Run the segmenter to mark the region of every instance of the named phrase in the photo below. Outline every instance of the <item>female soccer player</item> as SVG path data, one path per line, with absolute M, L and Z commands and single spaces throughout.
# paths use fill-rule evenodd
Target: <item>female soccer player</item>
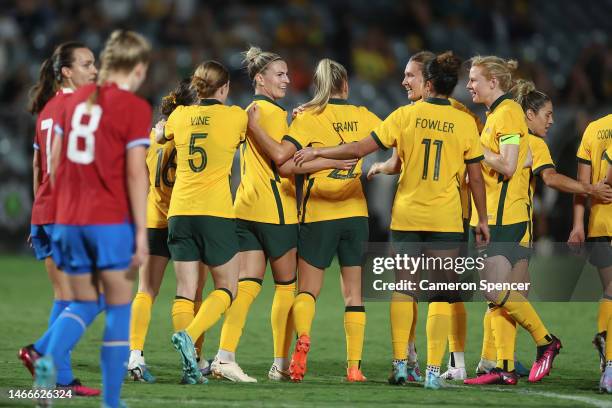
M 164 133 L 157 141 L 163 143 L 173 139 L 176 149 L 176 178 L 168 212 L 168 246 L 174 263 L 177 280 L 177 295 L 190 302 L 195 298 L 200 261 L 209 266 L 216 287 L 203 302 L 198 312 L 184 329 L 176 332 L 172 337 L 173 344 L 181 356 L 183 364 L 183 382 L 193 384 L 207 382 L 198 368 L 194 345 L 194 341 L 209 329 L 229 307 L 237 291 L 239 271 L 238 243 L 229 179 L 234 154 L 239 144 L 244 141 L 247 124 L 247 115 L 240 107 L 224 105 L 229 93 L 229 73 L 225 67 L 216 61 L 207 61 L 198 66 L 192 78 L 192 86 L 196 91 L 199 104 L 191 106 L 178 106 L 168 118 Z M 187 318 L 193 315 L 193 303 L 184 302 L 173 305 L 173 314 L 182 314 Z
M 600 355 L 602 375 L 600 383 L 600 390 L 612 393 L 612 336 L 608 335 L 612 317 L 612 204 L 592 199 L 587 239 L 591 246 L 590 262 L 598 269 L 603 287 L 603 297 L 599 304 L 597 324 L 598 330 L 593 342 Z M 584 133 L 577 153 L 578 163 L 577 179 L 582 182 L 595 184 L 605 179 L 606 183 L 610 184 L 609 170 L 610 148 L 612 144 L 612 113 L 604 117 L 590 123 Z M 585 195 L 574 195 L 573 228 L 567 241 L 571 244 L 581 244 L 585 241 L 584 224 L 584 216 L 586 201 Z
M 162 118 L 150 134 L 151 145 L 147 153 L 147 164 L 149 176 L 149 192 L 147 202 L 147 230 L 149 245 L 149 256 L 139 271 L 138 291 L 133 301 L 130 328 L 130 357 L 127 370 L 135 381 L 154 382 L 155 378 L 147 368 L 144 358 L 144 345 L 150 321 L 152 305 L 159 291 L 170 256 L 167 244 L 167 215 L 170 198 L 175 179 L 176 161 L 176 150 L 173 142 L 161 145 L 156 142 L 156 132 L 163 133 L 165 123 L 168 117 L 177 106 L 194 104 L 197 100 L 196 95 L 190 84 L 190 79 L 185 79 L 168 95 L 163 98 L 160 108 Z M 205 267 L 201 265 L 200 277 L 194 301 L 181 298 L 175 299 L 174 303 L 191 303 L 195 312 L 199 309 L 206 275 Z M 173 314 L 173 325 L 175 332 L 184 328 L 193 320 L 194 311 L 191 315 Z M 201 370 L 206 370 L 209 361 L 201 357 L 199 364 Z M 196 349 L 199 355 L 202 348 L 203 336 L 196 341 Z
M 360 382 L 366 380 L 360 369 L 360 364 L 365 326 L 365 310 L 361 296 L 361 270 L 362 244 L 368 240 L 367 206 L 360 182 L 361 163 L 354 161 L 347 170 L 336 168 L 330 171 L 330 167 L 341 167 L 319 161 L 322 167 L 297 169 L 290 157 L 298 150 L 307 145 L 332 146 L 362 139 L 381 121 L 378 117 L 363 107 L 354 106 L 347 103 L 349 89 L 347 72 L 343 66 L 329 59 L 319 61 L 314 77 L 315 97 L 303 106 L 303 111 L 294 118 L 288 133 L 280 144 L 265 135 L 258 124 L 258 108 L 249 109 L 249 127 L 256 141 L 277 162 L 284 163 L 279 169 L 282 175 L 308 171 L 301 213 L 301 224 L 298 241 L 298 292 L 293 303 L 293 317 L 297 333 L 299 337 L 290 364 L 290 376 L 293 381 L 301 381 L 306 371 L 306 359 L 310 346 L 310 332 L 315 310 L 315 302 L 320 292 L 323 281 L 323 273 L 337 253 L 341 268 L 345 313 L 344 321 L 347 344 L 347 381 Z M 314 162 L 308 166 L 319 167 Z
M 480 139 L 486 153 L 482 168 L 486 186 L 488 215 L 492 243 L 496 243 L 489 248 L 484 271 L 497 270 L 501 276 L 510 276 L 516 263 L 527 256 L 521 244 L 528 229 L 529 214 L 526 210 L 529 202 L 528 179 L 520 175 L 528 154 L 527 127 L 521 106 L 512 99 L 508 92 L 513 84 L 512 76 L 518 63 L 492 56 L 484 57 L 472 57 L 467 87 L 475 103 L 483 103 L 490 110 Z M 553 360 L 561 348 L 561 342 L 549 333 L 530 303 L 520 293 L 512 291 L 492 291 L 483 294 L 493 304 L 490 312 L 491 326 L 495 334 L 495 340 L 497 364 L 490 372 L 476 378 L 465 380 L 465 384 L 498 384 L 515 385 L 518 379 L 514 367 L 514 352 L 516 332 L 515 321 L 529 331 L 537 345 L 537 357 L 530 374 L 529 381 L 538 381 L 550 372 Z M 471 226 L 475 226 L 476 220 L 472 214 Z
M 57 46 L 51 57 L 45 60 L 41 66 L 39 80 L 32 90 L 32 98 L 28 107 L 32 114 L 38 114 L 34 144 L 33 169 L 33 187 L 35 199 L 33 205 L 30 239 L 37 259 L 45 261 L 45 266 L 54 290 L 54 301 L 48 321 L 48 330 L 63 310 L 69 305 L 73 298 L 68 276 L 58 269 L 52 258 L 51 237 L 55 216 L 55 204 L 51 189 L 49 174 L 54 124 L 58 122 L 60 112 L 65 101 L 76 89 L 95 81 L 97 73 L 94 63 L 95 58 L 91 50 L 81 43 L 75 42 L 67 42 Z M 88 396 L 99 395 L 99 390 L 83 386 L 73 377 L 70 362 L 70 356 L 66 354 L 58 365 L 58 384 L 64 387 L 69 387 L 78 395 Z M 41 355 L 45 354 L 50 335 L 46 334 L 35 343 L 19 350 L 18 356 L 30 373 L 34 376 L 34 362 Z
M 52 180 L 57 196 L 56 224 L 53 234 L 53 248 L 59 267 L 69 275 L 75 299 L 54 325 L 46 356 L 36 362 L 36 385 L 43 388 L 55 387 L 54 362 L 61 356 L 71 350 L 99 312 L 98 302 L 99 292 L 96 282 L 100 282 L 106 297 L 106 315 L 101 360 L 104 406 L 120 407 L 120 393 L 129 355 L 129 342 L 130 305 L 132 294 L 132 280 L 130 268 L 141 265 L 148 253 L 145 218 L 146 212 L 147 179 L 145 157 L 151 120 L 151 109 L 147 102 L 134 94 L 146 77 L 151 45 L 140 35 L 129 31 L 117 30 L 111 34 L 101 54 L 101 67 L 98 83 L 82 87 L 66 100 L 61 118 L 54 128 L 57 136 L 52 148 Z
M 423 71 L 423 102 L 405 106 L 395 111 L 367 137 L 358 142 L 333 148 L 308 148 L 297 153 L 295 157 L 298 164 L 314 157 L 344 158 L 351 157 L 360 158 L 381 148 L 396 147 L 401 163 L 401 175 L 393 206 L 391 227 L 392 241 L 397 243 L 416 242 L 458 242 L 442 251 L 449 256 L 458 255 L 459 243 L 463 237 L 462 208 L 461 201 L 456 192 L 459 185 L 458 177 L 464 174 L 466 164 L 479 222 L 476 230 L 478 241 L 488 242 L 484 187 L 479 162 L 483 159 L 475 121 L 471 116 L 452 107 L 447 98 L 457 84 L 460 61 L 450 51 L 435 57 L 426 64 Z M 442 386 L 439 375 L 450 325 L 450 309 L 447 301 L 439 299 L 429 304 L 427 329 L 428 346 L 426 388 L 437 389 Z M 391 318 L 394 356 L 401 355 L 401 360 L 394 360 L 391 383 L 400 383 L 406 381 L 406 352 L 411 324 L 408 310 L 391 308 Z M 397 304 L 405 304 L 405 309 L 412 310 L 412 296 L 397 292 L 393 294 Z M 433 219 L 427 215 L 432 204 L 439 208 L 440 217 Z M 442 126 L 428 126 L 435 120 L 445 122 Z M 429 157 L 434 150 L 433 158 Z

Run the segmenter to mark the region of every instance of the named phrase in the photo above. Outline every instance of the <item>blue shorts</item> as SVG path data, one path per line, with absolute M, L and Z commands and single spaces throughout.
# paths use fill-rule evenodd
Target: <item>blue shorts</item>
M 39 225 L 31 224 L 31 229 L 30 233 L 32 246 L 34 250 L 36 258 L 39 260 L 47 259 L 46 258 L 52 255 L 52 247 L 51 240 L 54 224 L 49 224 Z
M 71 275 L 90 273 L 96 270 L 124 270 L 129 267 L 135 248 L 133 223 L 91 225 L 81 226 L 55 224 L 53 231 L 52 240 L 53 258 L 60 269 Z

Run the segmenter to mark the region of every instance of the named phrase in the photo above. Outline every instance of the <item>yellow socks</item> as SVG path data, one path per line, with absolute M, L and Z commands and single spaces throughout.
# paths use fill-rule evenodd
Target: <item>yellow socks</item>
M 606 341 L 606 347 L 605 354 L 606 362 L 607 364 L 611 364 L 612 360 L 612 316 L 609 316 L 606 329 L 607 330 Z M 605 303 L 612 303 L 612 302 L 608 302 Z
M 305 335 L 310 336 L 311 327 L 315 312 L 315 297 L 311 294 L 307 292 L 299 292 L 294 300 L 292 312 L 295 326 L 298 336 Z
M 194 302 L 191 300 L 176 295 L 172 308 L 172 320 L 174 333 L 185 329 L 192 321 L 194 317 Z
M 598 333 L 606 331 L 608 324 L 609 320 L 612 316 L 612 299 L 604 298 L 599 301 L 599 307 L 597 319 Z
M 199 357 L 202 355 L 202 349 L 205 335 L 204 333 L 195 341 L 194 345 L 196 350 L 196 356 Z M 194 302 L 194 316 L 197 314 L 202 304 L 202 300 L 201 299 Z
M 246 279 L 240 281 L 238 285 L 238 293 L 227 313 L 222 327 L 220 339 L 220 349 L 231 352 L 235 352 L 237 348 L 246 320 L 251 304 L 261 291 L 262 279 Z
M 219 288 L 211 292 L 204 301 L 200 309 L 189 326 L 185 330 L 192 339 L 196 339 L 218 321 L 224 312 L 229 308 L 232 301 L 231 292 L 224 288 Z
M 450 303 L 450 313 L 451 317 L 450 322 L 450 330 L 448 338 L 449 348 L 449 352 L 465 352 L 465 347 L 467 324 L 467 317 L 464 304 L 463 302 Z
M 427 340 L 427 369 L 438 374 L 446 349 L 446 344 L 450 329 L 450 305 L 446 302 L 429 302 L 426 328 Z
M 486 360 L 495 361 L 497 358 L 497 352 L 495 344 L 495 340 L 493 330 L 491 324 L 492 311 L 499 308 L 491 303 L 488 307 L 483 319 L 483 337 L 481 357 Z
M 148 331 L 151 315 L 153 299 L 148 293 L 138 292 L 137 293 L 132 303 L 131 311 L 130 330 L 130 350 L 143 350 L 146 336 Z
M 397 360 L 402 360 L 407 359 L 409 340 L 414 319 L 414 305 L 416 304 L 411 296 L 398 292 L 393 292 L 390 307 L 391 334 L 393 350 L 393 358 Z
M 508 291 L 501 295 L 498 304 L 501 308 L 505 309 L 513 320 L 524 328 L 529 331 L 537 345 L 538 346 L 549 344 L 551 336 L 541 320 L 539 316 L 529 301 L 520 293 L 513 291 Z
M 362 356 L 366 319 L 365 307 L 363 306 L 345 306 L 344 325 L 346 338 L 347 358 L 348 368 L 359 367 Z
M 516 336 L 516 323 L 508 313 L 503 308 L 496 308 L 490 312 L 491 314 L 491 326 L 493 330 L 497 352 L 497 367 L 502 369 L 505 371 L 514 371 L 514 355 Z
M 293 328 L 293 322 L 288 330 L 290 312 L 295 298 L 296 281 L 295 279 L 289 282 L 275 282 L 275 292 L 272 304 L 271 313 L 271 324 L 273 337 L 274 353 L 274 358 L 287 358 L 289 353 Z M 286 336 L 289 336 L 289 341 L 287 341 Z

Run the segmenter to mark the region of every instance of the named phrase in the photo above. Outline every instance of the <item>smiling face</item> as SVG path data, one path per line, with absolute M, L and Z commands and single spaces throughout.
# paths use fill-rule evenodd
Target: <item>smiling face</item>
M 472 98 L 472 101 L 476 103 L 486 103 L 490 99 L 494 89 L 495 89 L 495 83 L 494 79 L 487 79 L 483 72 L 483 68 L 479 66 L 471 66 L 469 73 L 469 79 L 466 87 L 470 93 Z
M 269 97 L 274 100 L 281 99 L 286 95 L 288 84 L 290 83 L 287 65 L 284 60 L 278 60 L 269 64 L 263 72 L 258 74 L 255 76 L 256 86 L 256 91 L 259 93 Z
M 553 116 L 553 106 L 551 101 L 546 101 L 542 107 L 536 112 L 535 112 L 529 108 L 526 113 L 527 123 L 529 128 L 532 132 L 538 136 L 542 137 L 546 137 L 547 133 L 549 129 L 554 123 Z
M 405 75 L 402 84 L 406 90 L 408 98 L 412 101 L 417 101 L 421 99 L 423 94 L 423 64 L 413 61 L 409 61 L 405 68 L 404 75 Z

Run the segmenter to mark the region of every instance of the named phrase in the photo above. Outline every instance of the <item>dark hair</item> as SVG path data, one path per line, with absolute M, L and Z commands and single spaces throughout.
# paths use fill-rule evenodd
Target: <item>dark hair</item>
M 51 57 L 44 60 L 40 69 L 38 82 L 30 91 L 30 100 L 28 106 L 28 111 L 33 114 L 39 113 L 50 99 L 52 98 L 61 84 L 63 79 L 62 68 L 71 66 L 74 61 L 74 50 L 81 48 L 88 48 L 80 42 L 65 42 L 56 47 Z
M 448 96 L 452 93 L 458 81 L 459 69 L 461 65 L 461 60 L 450 51 L 447 51 L 438 55 L 425 64 L 423 71 L 423 76 L 424 82 L 430 81 L 435 89 L 436 93 Z
M 230 79 L 229 72 L 222 64 L 216 61 L 211 60 L 202 63 L 196 68 L 191 81 L 191 86 L 196 90 L 198 98 L 201 99 L 209 98 L 213 96 L 217 90 L 227 83 Z
M 525 114 L 529 109 L 536 113 L 542 108 L 545 103 L 551 101 L 550 97 L 544 93 L 537 90 L 533 82 L 528 80 L 520 79 L 511 90 L 512 93 L 516 102 L 520 104 Z
M 196 92 L 191 85 L 191 78 L 184 78 L 178 85 L 178 86 L 167 95 L 162 98 L 161 104 L 159 109 L 161 114 L 166 117 L 167 117 L 175 110 L 177 106 L 187 106 L 192 105 L 197 102 L 197 96 Z

